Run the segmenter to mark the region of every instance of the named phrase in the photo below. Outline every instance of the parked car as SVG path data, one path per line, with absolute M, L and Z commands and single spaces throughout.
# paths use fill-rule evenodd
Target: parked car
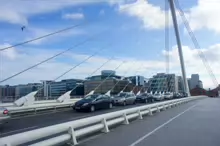
M 9 112 L 6 108 L 2 107 L 0 107 L 0 125 L 2 125 L 8 122 L 8 121 L 10 117 Z
M 73 107 L 74 110 L 79 111 L 87 111 L 94 112 L 95 110 L 107 108 L 111 108 L 113 107 L 113 103 L 112 103 L 113 101 L 111 97 L 107 95 L 95 94 L 87 96 L 80 100 L 76 102 L 74 106 Z
M 153 95 L 149 93 L 143 93 L 137 96 L 136 97 L 136 102 L 147 103 L 152 103 L 154 100 Z
M 135 104 L 136 102 L 136 95 L 135 97 L 134 93 L 127 92 L 124 92 L 120 93 L 116 96 L 114 98 L 114 103 L 113 101 L 114 105 L 124 105 L 124 106 L 128 104 Z
M 188 97 L 188 93 L 185 92 L 181 93 L 183 94 L 183 97 Z
M 164 96 L 165 99 L 172 99 L 173 97 L 172 93 L 165 93 Z
M 182 98 L 184 96 L 181 94 L 176 92 L 176 93 L 173 94 L 173 98 Z
M 159 93 L 155 93 L 153 96 L 154 100 L 158 101 L 162 101 L 163 100 L 163 96 Z

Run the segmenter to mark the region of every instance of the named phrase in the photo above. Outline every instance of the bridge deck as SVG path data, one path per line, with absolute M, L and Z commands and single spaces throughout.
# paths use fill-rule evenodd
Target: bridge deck
M 220 98 L 213 99 L 209 98 L 207 99 L 201 100 L 187 103 L 174 108 L 169 109 L 161 113 L 157 113 L 152 116 L 145 117 L 143 120 L 137 120 L 133 122 L 128 125 L 120 126 L 112 130 L 108 133 L 95 136 L 92 138 L 81 143 L 79 146 L 96 146 L 100 145 L 111 146 L 115 145 L 122 146 L 147 146 L 145 145 L 154 146 L 189 146 L 193 145 L 206 146 L 219 146 L 220 142 L 220 137 L 219 139 L 220 131 Z

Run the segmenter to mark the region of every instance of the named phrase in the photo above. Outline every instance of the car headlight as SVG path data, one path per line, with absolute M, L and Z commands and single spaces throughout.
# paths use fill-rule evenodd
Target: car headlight
M 87 106 L 88 104 L 89 103 L 85 103 L 81 106 Z

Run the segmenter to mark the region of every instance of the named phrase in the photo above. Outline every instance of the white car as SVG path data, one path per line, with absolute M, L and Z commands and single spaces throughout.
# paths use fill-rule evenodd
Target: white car
M 173 97 L 172 93 L 165 93 L 164 96 L 165 99 L 172 99 Z
M 162 101 L 164 97 L 163 98 L 162 94 L 158 93 L 155 93 L 153 96 L 154 100 L 158 101 Z

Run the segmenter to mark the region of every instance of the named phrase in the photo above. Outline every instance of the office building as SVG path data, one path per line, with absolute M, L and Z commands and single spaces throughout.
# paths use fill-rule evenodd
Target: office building
M 189 87 L 190 90 L 196 88 L 196 87 L 203 88 L 203 83 L 200 79 L 198 74 L 193 74 L 192 73 L 191 78 L 188 79 Z
M 4 86 L 0 86 L 0 101 L 6 101 L 4 100 L 11 98 L 9 99 L 14 99 L 15 97 L 15 86 L 12 86 L 6 85 Z
M 73 93 L 75 93 L 83 95 L 83 93 L 80 93 L 80 90 L 84 90 L 83 89 L 81 85 L 78 85 L 83 83 L 83 80 L 77 79 L 67 79 L 63 80 L 56 82 L 55 81 L 49 82 L 45 85 L 48 86 L 47 93 L 48 91 L 48 97 L 57 98 L 62 95 L 68 91 L 72 90 L 73 88 L 74 90 L 72 94 L 73 96 Z M 75 87 L 77 89 L 74 89 Z M 76 90 L 78 91 L 75 91 Z
M 192 74 L 191 76 L 190 85 L 191 89 L 192 89 L 198 86 L 199 82 L 199 75 L 197 74 Z
M 88 77 L 84 83 L 84 89 L 85 95 L 92 91 L 93 90 L 95 90 L 95 93 L 99 93 L 103 94 L 111 90 L 111 94 L 116 94 L 123 90 L 125 88 L 124 92 L 125 91 L 131 91 L 133 86 L 128 80 L 122 77 L 115 74 L 115 71 L 107 70 L 101 72 L 101 75 L 99 75 Z
M 134 85 L 139 86 L 144 86 L 145 84 L 145 78 L 142 76 L 141 76 L 137 75 L 139 76 L 134 76 L 126 77 L 126 79 L 129 79 Z
M 198 86 L 199 88 L 203 88 L 203 82 L 200 80 L 199 79 Z
M 30 83 L 22 85 L 17 85 L 15 88 L 15 96 L 17 99 L 30 93 L 34 91 L 36 91 L 40 89 L 41 87 L 42 89 L 42 84 L 40 83 Z

